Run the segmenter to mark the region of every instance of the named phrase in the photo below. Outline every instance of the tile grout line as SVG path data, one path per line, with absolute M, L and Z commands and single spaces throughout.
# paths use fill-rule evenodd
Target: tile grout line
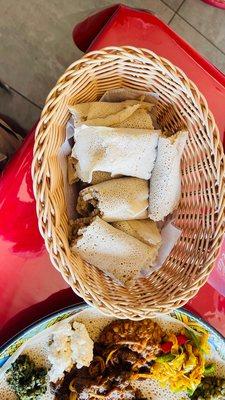
M 187 20 L 181 15 L 180 16 L 179 12 L 186 0 L 183 0 L 179 6 L 178 7 L 176 11 L 169 6 L 164 0 L 161 0 L 161 2 L 174 12 L 174 13 L 170 19 L 167 23 L 169 26 L 175 17 L 177 15 L 191 27 L 203 37 L 213 46 L 224 55 L 225 55 L 225 52 L 222 50 L 209 39 L 203 34 L 194 26 Z M 37 104 L 32 100 L 27 97 L 14 88 L 9 85 L 8 85 L 11 91 L 17 94 L 36 107 L 40 110 L 44 109 L 42 108 L 44 107 Z
M 179 12 L 177 11 L 180 10 L 181 7 L 186 0 L 182 0 L 181 4 L 180 4 L 176 10 L 175 10 L 168 4 L 167 4 L 165 0 L 160 0 L 163 4 L 167 6 L 169 9 L 175 13 Z
M 169 5 L 164 1 L 166 0 L 159 0 L 171 10 L 175 13 L 177 10 L 175 10 Z
M 174 18 L 175 17 L 182 6 L 184 4 L 185 0 L 183 0 L 179 6 L 178 7 L 176 11 L 173 10 L 174 12 L 173 16 L 171 18 L 168 22 L 168 25 L 170 25 L 170 24 Z M 160 0 L 165 4 L 167 4 L 162 0 Z M 169 5 L 168 7 L 170 8 Z
M 179 6 L 176 11 L 177 14 L 181 8 L 186 0 L 183 0 Z
M 40 109 L 41 110 L 44 108 L 42 107 L 41 106 L 37 104 L 33 101 L 27 97 L 23 94 L 18 91 L 14 88 L 9 85 L 10 89 L 22 97 L 33 105 Z
M 15 93 L 20 96 L 27 101 L 36 107 L 40 110 L 44 109 L 43 108 L 43 107 L 37 104 L 33 101 L 27 97 L 23 94 L 21 93 L 17 90 L 8 84 L 7 85 L 10 91 Z M 9 95 L 10 97 L 10 92 Z M 5 81 L 4 83 L 6 83 Z
M 176 12 L 175 12 L 168 22 L 168 25 L 170 25 L 170 24 L 176 15 Z
M 225 52 L 222 50 L 209 39 L 203 34 L 194 26 L 182 16 L 178 13 L 176 13 L 178 16 L 190 26 L 203 37 L 213 46 L 218 50 L 224 55 L 225 55 Z
M 203 37 L 213 46 L 218 50 L 224 55 L 225 55 L 225 52 L 221 49 L 209 39 L 203 34 L 194 26 L 181 15 L 180 16 L 179 12 L 182 6 L 186 0 L 183 0 L 181 4 L 179 6 L 175 12 L 164 0 L 161 0 L 162 3 L 167 6 L 170 10 L 174 11 L 174 13 L 170 20 L 169 20 L 167 24 L 170 25 L 176 15 L 177 15 L 190 26 Z

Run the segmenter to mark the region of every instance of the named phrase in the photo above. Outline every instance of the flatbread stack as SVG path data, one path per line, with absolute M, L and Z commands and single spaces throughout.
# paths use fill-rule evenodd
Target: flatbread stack
M 71 245 L 72 251 L 79 254 L 83 260 L 100 269 L 123 284 L 130 285 L 132 280 L 137 279 L 143 270 L 149 274 L 153 271 L 159 249 L 162 244 L 160 228 L 168 215 L 172 214 L 179 204 L 181 192 L 181 178 L 180 163 L 187 140 L 188 135 L 186 131 L 180 131 L 175 134 L 163 133 L 157 125 L 156 118 L 157 98 L 153 95 L 131 90 L 119 89 L 106 92 L 101 101 L 72 105 L 68 106 L 74 121 L 74 142 L 68 162 L 68 183 L 81 182 L 81 188 L 76 205 L 77 219 L 72 222 Z

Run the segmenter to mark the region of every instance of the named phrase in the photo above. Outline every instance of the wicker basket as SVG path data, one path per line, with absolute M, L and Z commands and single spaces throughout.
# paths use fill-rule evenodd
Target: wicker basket
M 48 96 L 36 132 L 32 170 L 37 209 L 39 228 L 53 264 L 76 293 L 88 303 L 96 307 L 105 313 L 121 318 L 137 319 L 151 317 L 160 312 L 168 313 L 172 310 L 183 305 L 196 294 L 199 289 L 206 281 L 217 255 L 224 229 L 225 214 L 224 189 L 224 166 L 223 151 L 217 127 L 205 99 L 194 84 L 183 72 L 168 61 L 147 50 L 130 47 L 110 47 L 97 51 L 91 52 L 70 66 L 62 76 Z M 132 290 L 118 285 L 101 271 L 82 261 L 79 256 L 71 253 L 68 241 L 68 220 L 64 195 L 62 174 L 57 156 L 59 149 L 65 138 L 65 126 L 69 116 L 66 104 L 97 100 L 107 89 L 126 87 L 157 92 L 160 97 L 157 113 L 160 124 L 174 132 L 186 125 L 191 136 L 182 161 L 182 198 L 175 216 L 177 225 L 182 229 L 182 234 L 178 242 L 160 270 L 149 277 L 140 279 Z

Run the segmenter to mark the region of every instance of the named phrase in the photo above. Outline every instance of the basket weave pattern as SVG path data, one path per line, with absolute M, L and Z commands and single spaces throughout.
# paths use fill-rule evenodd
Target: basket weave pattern
M 167 313 L 186 303 L 206 281 L 217 255 L 224 230 L 225 213 L 224 188 L 224 164 L 223 151 L 217 126 L 205 99 L 194 84 L 183 72 L 168 61 L 147 50 L 130 47 L 111 47 L 89 53 L 69 67 L 59 80 L 48 96 L 36 132 L 32 170 L 34 190 L 40 232 L 43 237 L 52 262 L 75 292 L 90 304 L 98 308 L 103 312 L 121 318 L 137 319 L 154 316 L 161 311 Z M 68 241 L 68 219 L 64 194 L 62 174 L 58 157 L 59 149 L 65 139 L 65 126 L 69 117 L 68 104 L 97 100 L 107 89 L 126 87 L 157 92 L 160 96 L 157 112 L 158 121 L 164 128 L 174 132 L 186 126 L 189 132 L 189 141 L 182 160 L 182 198 L 178 209 L 175 214 L 176 225 L 182 229 L 182 235 L 161 269 L 147 278 L 141 278 L 130 288 L 117 285 L 113 280 L 96 268 L 82 261 L 78 255 L 71 253 Z

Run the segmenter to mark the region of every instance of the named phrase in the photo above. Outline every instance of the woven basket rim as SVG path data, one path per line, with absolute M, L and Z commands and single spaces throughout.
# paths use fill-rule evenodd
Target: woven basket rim
M 217 176 L 219 199 L 219 207 L 217 220 L 219 221 L 214 233 L 215 239 L 209 256 L 206 263 L 206 273 L 193 283 L 174 299 L 168 300 L 166 306 L 162 304 L 162 311 L 168 313 L 179 307 L 183 306 L 186 302 L 196 294 L 202 285 L 206 282 L 210 272 L 213 268 L 213 264 L 217 256 L 224 231 L 225 211 L 225 176 L 224 157 L 222 144 L 220 140 L 219 131 L 213 115 L 209 109 L 206 99 L 200 92 L 197 87 L 186 75 L 181 69 L 175 66 L 168 60 L 147 49 L 128 46 L 119 47 L 111 46 L 102 49 L 88 53 L 68 67 L 64 74 L 60 77 L 55 86 L 50 92 L 46 100 L 45 106 L 42 112 L 41 117 L 36 129 L 35 135 L 34 156 L 32 164 L 32 168 L 33 188 L 36 201 L 39 228 L 40 232 L 43 237 L 53 265 L 59 270 L 66 281 L 73 289 L 76 294 L 80 296 L 90 305 L 99 308 L 103 313 L 121 318 L 139 319 L 156 314 L 154 307 L 145 307 L 143 303 L 140 307 L 125 306 L 117 304 L 117 307 L 101 297 L 88 283 L 83 281 L 70 267 L 70 261 L 67 256 L 66 251 L 64 251 L 64 261 L 67 260 L 68 264 L 68 273 L 65 273 L 60 267 L 60 259 L 61 247 L 59 242 L 54 243 L 54 253 L 51 246 L 52 232 L 49 230 L 46 235 L 46 227 L 43 223 L 40 213 L 40 203 L 46 207 L 43 195 L 44 191 L 44 184 L 39 182 L 40 178 L 39 176 L 41 168 L 40 162 L 41 158 L 44 153 L 43 144 L 47 137 L 46 129 L 50 124 L 58 104 L 65 95 L 66 90 L 74 79 L 88 70 L 89 66 L 103 63 L 106 60 L 113 60 L 124 55 L 131 60 L 136 59 L 139 57 L 149 65 L 157 62 L 162 70 L 165 69 L 165 73 L 170 75 L 171 79 L 178 77 L 188 90 L 188 94 L 198 99 L 199 108 L 205 121 L 213 126 L 211 141 L 213 148 L 213 154 L 217 171 Z M 43 132 L 46 134 L 42 137 Z

